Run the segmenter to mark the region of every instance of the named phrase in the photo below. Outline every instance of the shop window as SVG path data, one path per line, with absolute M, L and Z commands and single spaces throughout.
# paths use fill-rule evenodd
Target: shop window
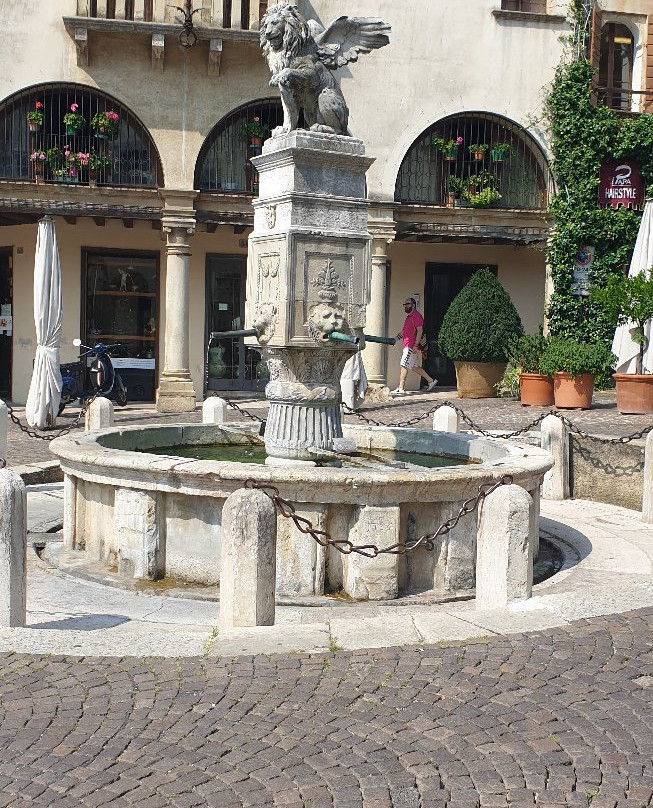
M 91 346 L 98 342 L 119 344 L 111 353 L 125 383 L 129 400 L 153 400 L 155 391 L 158 320 L 158 253 L 104 251 L 89 251 L 85 252 L 83 287 L 82 326 L 84 344 Z
M 617 110 L 630 111 L 633 105 L 633 89 L 634 37 L 629 28 L 623 24 L 611 22 L 604 25 L 601 30 L 599 71 L 598 82 L 598 96 L 610 107 Z
M 406 203 L 444 205 L 475 208 L 492 207 L 499 208 L 541 210 L 546 208 L 552 187 L 552 178 L 544 153 L 524 128 L 502 117 L 488 113 L 479 112 L 448 117 L 436 123 L 423 132 L 409 149 L 401 165 L 396 183 L 395 200 Z
M 234 192 L 247 193 L 256 195 L 258 191 L 258 176 L 248 157 L 261 153 L 261 142 L 276 127 L 283 123 L 283 112 L 279 99 L 267 99 L 242 106 L 219 122 L 206 139 L 198 158 L 195 179 L 195 187 L 205 191 Z M 258 130 L 262 133 L 262 137 L 250 134 Z

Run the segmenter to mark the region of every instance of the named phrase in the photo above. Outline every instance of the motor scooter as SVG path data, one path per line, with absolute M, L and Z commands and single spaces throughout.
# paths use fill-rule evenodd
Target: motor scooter
M 121 407 L 127 405 L 127 398 L 126 389 L 120 375 L 116 371 L 111 360 L 110 349 L 117 347 L 120 343 L 110 344 L 98 343 L 93 347 L 82 345 L 81 340 L 77 338 L 73 340 L 73 345 L 87 349 L 80 356 L 78 361 L 61 365 L 62 384 L 61 399 L 58 414 L 62 413 L 65 407 L 78 399 L 83 404 L 85 399 L 98 395 L 106 395 L 115 390 L 116 403 Z M 87 363 L 83 360 L 87 357 L 92 357 L 92 361 L 88 367 L 91 389 L 85 389 L 85 379 Z

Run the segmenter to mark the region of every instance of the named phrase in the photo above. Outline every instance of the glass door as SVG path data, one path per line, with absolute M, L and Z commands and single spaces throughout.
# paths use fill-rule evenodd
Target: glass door
M 206 255 L 206 322 L 207 326 L 206 343 L 206 390 L 263 390 L 267 379 L 267 368 L 258 350 L 244 345 L 244 338 L 211 337 L 212 333 L 243 329 L 248 326 L 244 322 L 245 298 L 246 256 Z
M 456 386 L 455 368 L 451 361 L 440 353 L 437 343 L 437 337 L 445 314 L 453 300 L 476 271 L 489 265 L 461 264 L 427 263 L 426 268 L 425 286 L 424 331 L 427 337 L 428 347 L 427 359 L 424 368 L 429 375 L 438 379 L 440 386 Z M 488 268 L 496 275 L 498 267 L 495 265 Z

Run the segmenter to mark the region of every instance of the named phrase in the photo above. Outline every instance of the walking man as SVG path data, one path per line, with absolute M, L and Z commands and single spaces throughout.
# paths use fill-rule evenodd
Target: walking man
M 400 364 L 399 386 L 390 393 L 394 396 L 406 395 L 405 385 L 409 369 L 427 381 L 426 392 L 432 391 L 437 384 L 437 379 L 433 379 L 421 368 L 421 353 L 418 347 L 423 333 L 424 319 L 417 309 L 415 298 L 406 298 L 403 304 L 406 316 L 401 334 L 397 334 L 397 339 L 403 339 L 403 349 Z

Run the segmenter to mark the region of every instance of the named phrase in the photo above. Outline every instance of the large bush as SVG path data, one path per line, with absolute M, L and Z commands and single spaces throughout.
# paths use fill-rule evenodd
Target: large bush
M 510 340 L 523 334 L 521 319 L 504 288 L 489 269 L 482 269 L 475 273 L 452 302 L 445 315 L 438 338 L 438 344 L 442 353 L 450 359 L 456 361 L 489 362 L 506 362 L 506 352 Z

